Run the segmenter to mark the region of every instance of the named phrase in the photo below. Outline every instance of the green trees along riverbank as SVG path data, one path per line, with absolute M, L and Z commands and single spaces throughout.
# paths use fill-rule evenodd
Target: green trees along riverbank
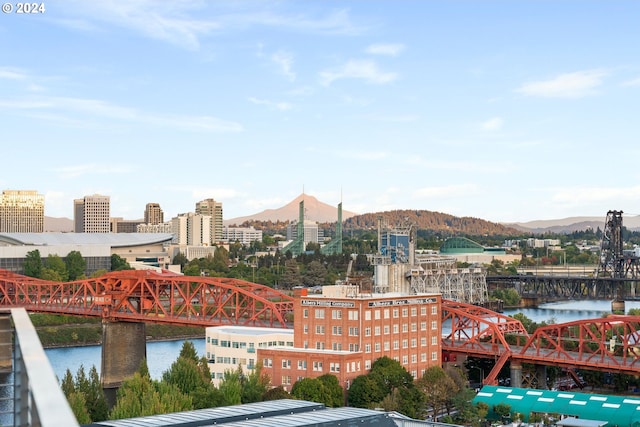
M 30 315 L 43 347 L 47 348 L 92 345 L 100 345 L 102 340 L 102 324 L 100 318 L 87 318 L 72 316 L 34 313 Z M 190 338 L 204 338 L 205 332 L 204 327 L 192 327 L 163 324 L 156 324 L 148 323 L 145 328 L 148 341 Z

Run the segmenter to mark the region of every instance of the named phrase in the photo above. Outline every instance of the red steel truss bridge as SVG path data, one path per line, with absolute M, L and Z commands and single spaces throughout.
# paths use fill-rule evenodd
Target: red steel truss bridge
M 465 354 L 469 356 L 495 359 L 496 363 L 494 367 L 484 380 L 484 384 L 497 385 L 497 376 L 506 362 L 557 366 L 570 369 L 578 368 L 635 375 L 640 374 L 640 316 L 611 315 L 605 318 L 587 319 L 545 326 L 537 329 L 533 335 L 528 334 L 521 322 L 513 318 L 476 306 L 447 300 L 443 302 L 443 331 L 442 352 Z
M 51 282 L 20 275 L 6 270 L 0 270 L 0 307 L 22 307 L 31 312 L 36 312 L 97 317 L 113 321 L 167 323 L 192 326 L 208 326 L 231 325 L 280 327 L 289 328 L 291 321 L 286 315 L 293 312 L 293 298 L 268 287 L 236 279 L 224 278 L 183 276 L 168 272 L 158 273 L 148 270 L 140 271 L 130 270 L 107 273 L 101 277 L 62 283 Z

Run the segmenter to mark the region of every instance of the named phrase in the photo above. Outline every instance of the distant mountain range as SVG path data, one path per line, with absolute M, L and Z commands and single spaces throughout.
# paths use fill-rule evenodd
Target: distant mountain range
M 567 233 L 571 233 L 577 231 L 584 231 L 589 229 L 598 230 L 596 229 L 604 230 L 605 226 L 606 215 L 602 217 L 570 217 L 562 219 L 550 220 L 540 220 L 527 222 L 511 223 L 503 223 L 503 225 L 517 229 L 526 232 L 537 233 L 543 233 L 547 232 L 560 234 Z M 632 231 L 640 231 L 640 216 L 623 216 L 623 226 Z
M 563 234 L 578 231 L 604 229 L 606 217 L 570 217 L 562 219 L 509 223 L 496 223 L 472 217 L 457 217 L 447 214 L 423 210 L 399 210 L 375 213 L 359 214 L 343 209 L 342 217 L 345 229 L 372 229 L 377 227 L 378 218 L 382 216 L 389 225 L 398 225 L 408 221 L 414 224 L 420 229 L 475 235 L 486 234 L 495 234 L 514 235 L 524 233 L 540 234 L 547 233 Z M 222 222 L 226 225 L 241 225 L 247 223 L 265 222 L 282 223 L 298 219 L 300 201 L 304 199 L 305 218 L 320 223 L 337 223 L 337 207 L 322 202 L 310 195 L 302 194 L 278 209 L 268 209 L 253 215 L 228 219 Z M 45 217 L 45 232 L 72 232 L 74 227 L 72 219 L 64 218 Z M 640 216 L 623 216 L 623 225 L 629 230 L 640 231 Z
M 300 201 L 304 200 L 305 218 L 314 221 L 321 223 L 333 223 L 337 222 L 338 216 L 337 204 L 333 206 L 324 203 L 309 195 L 301 194 L 286 205 L 276 209 L 268 209 L 256 214 L 248 216 L 234 218 L 222 221 L 226 225 L 239 225 L 246 222 L 264 222 L 268 221 L 275 222 L 284 222 L 298 219 L 299 215 L 299 207 Z M 343 221 L 358 214 L 343 209 L 342 214 Z

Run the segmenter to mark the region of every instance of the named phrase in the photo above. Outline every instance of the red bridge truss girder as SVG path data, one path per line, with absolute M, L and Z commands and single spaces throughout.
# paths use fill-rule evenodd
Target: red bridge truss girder
M 507 360 L 528 363 L 605 371 L 636 375 L 640 372 L 640 316 L 629 316 L 611 315 L 605 318 L 587 319 L 545 326 L 537 329 L 530 337 L 520 322 L 510 317 L 476 306 L 443 300 L 443 351 L 496 359 L 496 364 L 484 381 L 485 384 L 496 384 L 497 376 Z M 445 332 L 450 325 L 451 332 Z
M 537 329 L 522 349 L 514 357 L 533 363 L 553 364 L 558 366 L 575 367 L 636 375 L 640 372 L 640 316 L 610 315 L 604 318 L 587 319 L 545 326 Z
M 293 298 L 268 287 L 236 279 L 184 276 L 168 272 L 158 273 L 147 270 L 143 271 L 129 270 L 109 273 L 97 278 L 62 283 L 46 281 L 20 275 L 0 269 L 0 307 L 23 307 L 30 311 L 98 317 L 111 320 L 168 323 L 195 326 L 240 325 L 247 326 L 290 327 L 286 316 L 293 311 Z
M 496 358 L 496 364 L 484 381 L 485 384 L 497 384 L 497 376 L 503 366 L 512 356 L 514 347 L 519 350 L 530 338 L 522 323 L 516 319 L 479 306 L 447 300 L 443 300 L 442 307 L 443 316 L 442 321 L 443 328 L 442 349 L 446 352 L 462 353 L 473 356 Z M 450 327 L 450 333 L 445 331 Z

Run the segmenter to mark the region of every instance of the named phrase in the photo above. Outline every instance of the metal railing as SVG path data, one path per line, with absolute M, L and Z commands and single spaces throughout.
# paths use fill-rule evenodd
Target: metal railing
M 35 330 L 25 309 L 19 308 L 12 308 L 9 312 L 13 326 L 13 362 L 12 375 L 8 375 L 6 379 L 13 380 L 12 384 L 3 384 L 13 389 L 13 409 L 7 414 L 11 419 L 9 425 L 23 427 L 78 427 L 79 425 L 64 395 Z M 11 345 L 11 342 L 3 342 L 2 345 Z M 3 334 L 6 340 L 8 334 Z

